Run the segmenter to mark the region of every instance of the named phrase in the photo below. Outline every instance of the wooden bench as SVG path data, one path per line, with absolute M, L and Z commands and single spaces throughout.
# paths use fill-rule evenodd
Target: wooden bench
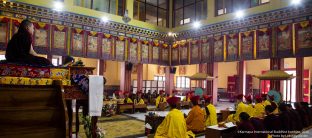
M 126 110 L 130 110 L 130 113 L 134 113 L 134 104 L 117 104 L 117 113 L 120 114 L 122 110 L 123 111 Z
M 147 105 L 145 104 L 134 104 L 134 110 L 138 109 L 139 110 L 144 110 L 145 113 L 147 109 Z

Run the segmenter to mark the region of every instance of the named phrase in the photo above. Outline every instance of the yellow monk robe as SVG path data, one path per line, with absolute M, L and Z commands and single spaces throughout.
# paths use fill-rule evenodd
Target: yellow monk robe
M 232 122 L 239 122 L 239 114 L 242 112 L 247 112 L 247 105 L 242 102 L 241 102 L 237 105 L 236 112 L 237 113 L 229 115 L 227 121 Z
M 185 101 L 191 102 L 190 98 L 186 97 L 182 100 Z
M 159 95 L 156 99 L 156 108 L 158 108 L 159 103 L 166 102 L 166 98 L 163 97 L 162 99 Z
M 209 115 L 207 115 L 206 110 L 207 109 L 204 109 L 204 113 L 206 117 L 205 126 L 210 126 L 217 125 L 218 121 L 217 123 L 217 118 L 216 109 L 214 105 L 212 104 L 210 104 L 205 107 L 208 109 Z
M 155 138 L 184 138 L 188 137 L 187 130 L 186 121 L 185 121 L 183 113 L 180 110 L 176 109 L 172 109 L 165 118 L 162 122 L 157 128 L 155 135 Z
M 145 104 L 143 99 L 141 98 L 140 97 L 139 102 L 136 103 L 138 104 Z
M 252 104 L 248 104 L 246 107 L 246 112 L 250 117 L 254 117 L 255 111 L 255 110 Z
M 265 108 L 263 104 L 261 103 L 256 103 L 254 109 L 255 107 L 255 112 L 254 117 L 256 117 L 263 118 L 265 114 Z
M 271 104 L 269 100 L 266 100 L 261 103 L 265 106 L 264 107 L 268 105 L 272 105 Z
M 200 132 L 205 130 L 205 122 L 204 113 L 202 109 L 201 110 L 200 106 L 196 105 L 197 106 L 194 106 L 188 114 L 188 117 L 186 119 L 187 129 L 192 131 L 195 132 Z
M 124 103 L 132 103 L 134 102 L 130 99 L 132 98 L 125 98 L 124 101 Z

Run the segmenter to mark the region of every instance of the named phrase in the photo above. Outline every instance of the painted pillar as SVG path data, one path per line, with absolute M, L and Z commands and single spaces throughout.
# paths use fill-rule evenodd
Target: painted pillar
M 127 66 L 127 62 L 121 62 L 121 70 L 120 74 L 121 72 L 120 79 L 120 90 L 123 91 L 129 91 L 130 93 L 131 85 L 131 70 L 128 70 Z
M 271 58 L 270 61 L 270 70 L 283 70 L 284 68 L 284 59 L 278 58 Z M 273 88 L 277 91 L 281 91 L 282 90 L 281 87 L 281 81 L 270 81 L 270 89 L 274 89 Z
M 213 99 L 212 98 L 212 103 L 215 104 L 217 103 L 217 96 L 218 92 L 217 94 L 218 86 L 218 78 L 216 78 L 212 81 L 207 81 L 206 83 L 207 93 L 208 95 L 212 95 Z M 218 73 L 218 63 L 214 62 L 215 63 L 207 63 L 207 74 L 214 77 L 217 77 Z
M 174 77 L 175 73 L 171 72 L 170 69 L 171 68 L 173 67 L 168 66 L 166 67 L 165 68 L 165 92 L 170 95 L 171 95 L 171 93 L 174 88 Z
M 239 81 L 238 94 L 242 94 L 245 95 L 246 93 L 246 61 L 239 61 L 238 64 L 238 71 Z
M 303 86 L 304 72 L 303 74 L 304 70 L 304 58 L 302 57 L 297 57 L 296 60 L 296 92 L 295 90 L 296 94 L 296 102 L 302 102 L 303 100 Z
M 104 77 L 105 67 L 106 69 L 105 62 L 105 61 L 101 59 L 99 61 L 99 75 L 103 75 Z
M 143 86 L 143 64 L 139 63 L 138 65 L 137 63 L 137 88 L 138 92 L 140 90 L 142 90 Z
M 198 64 L 198 72 L 201 73 L 206 73 L 206 71 L 205 68 L 206 70 L 205 64 Z M 198 83 L 198 87 L 204 88 L 204 81 L 199 81 Z M 205 89 L 204 92 L 207 92 Z

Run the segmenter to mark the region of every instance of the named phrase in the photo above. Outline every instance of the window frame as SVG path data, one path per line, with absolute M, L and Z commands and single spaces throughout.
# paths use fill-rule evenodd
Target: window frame
M 190 88 L 191 82 L 191 80 L 185 76 L 176 76 L 176 83 L 175 87 L 178 88 L 180 88 L 185 89 Z M 189 82 L 187 86 L 187 79 Z M 180 82 L 177 81 L 180 80 Z M 184 83 L 183 81 L 184 79 Z
M 215 0 L 215 17 L 231 13 L 234 13 L 235 12 L 233 7 L 234 0 L 231 0 L 231 7 L 228 9 L 232 9 L 229 11 L 227 8 L 225 2 L 227 0 Z M 255 7 L 267 4 L 271 2 L 271 0 L 267 1 L 269 2 L 262 3 L 262 0 L 258 0 L 258 4 L 253 6 L 252 4 L 252 0 L 248 0 L 249 6 L 245 9 L 241 9 L 244 10 L 249 9 Z M 222 8 L 223 12 L 222 14 L 218 14 L 218 2 L 221 1 L 224 3 L 222 4 L 223 6 Z

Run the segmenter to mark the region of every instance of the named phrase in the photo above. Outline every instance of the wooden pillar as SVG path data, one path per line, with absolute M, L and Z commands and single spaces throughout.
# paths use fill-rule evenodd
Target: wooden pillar
M 130 93 L 131 87 L 131 69 L 130 71 L 128 67 L 127 69 L 127 62 L 122 62 L 121 65 L 121 70 L 120 74 L 121 72 L 120 79 L 120 90 L 123 91 L 129 91 Z
M 278 58 L 271 58 L 270 61 L 270 70 L 283 70 L 284 68 L 284 59 Z M 270 81 L 270 89 L 274 89 L 273 88 L 277 91 L 281 91 L 281 81 Z
M 304 73 L 303 75 L 304 67 L 304 58 L 302 57 L 297 57 L 296 60 L 296 102 L 302 102 L 303 100 L 303 85 Z
M 238 64 L 238 71 L 239 81 L 238 94 L 241 94 L 246 95 L 246 61 L 239 61 Z
M 207 81 L 206 83 L 207 93 L 208 95 L 212 95 L 213 99 L 212 97 L 212 103 L 215 104 L 217 103 L 217 96 L 218 92 L 217 94 L 218 88 L 218 78 L 216 78 L 212 81 Z M 218 73 L 218 63 L 207 63 L 207 74 L 214 77 L 217 77 Z
M 140 90 L 142 90 L 143 86 L 143 64 L 139 63 L 138 65 L 137 63 L 137 88 L 138 92 Z
M 105 68 L 106 70 L 105 61 L 101 59 L 99 61 L 99 75 L 103 75 L 104 77 Z
M 174 77 L 175 73 L 171 72 L 170 69 L 171 68 L 173 67 L 168 66 L 166 67 L 165 68 L 165 92 L 170 95 L 171 95 L 171 93 L 174 88 Z
M 47 58 L 52 64 L 52 56 L 49 52 L 49 54 L 47 54 Z M 63 62 L 62 61 L 62 63 L 63 63 Z

